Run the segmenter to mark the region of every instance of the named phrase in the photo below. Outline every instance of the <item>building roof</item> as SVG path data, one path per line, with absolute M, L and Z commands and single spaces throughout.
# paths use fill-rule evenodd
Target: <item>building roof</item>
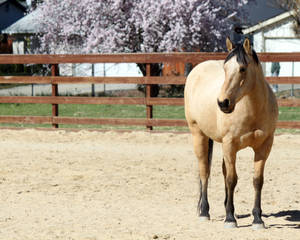
M 41 32 L 42 27 L 41 26 L 39 19 L 41 18 L 41 13 L 39 9 L 36 10 L 28 14 L 13 24 L 2 31 L 2 33 L 11 34 L 9 35 L 16 34 L 33 34 Z
M 249 19 L 248 21 L 243 23 L 243 25 L 246 24 L 250 26 L 255 25 L 266 20 L 283 13 L 287 10 L 282 9 L 278 3 L 278 0 L 256 0 L 255 2 L 253 1 L 248 1 L 248 4 L 244 5 L 242 8 L 248 15 Z
M 23 10 L 25 11 L 27 7 L 28 7 L 26 2 L 15 0 L 0 0 L 0 5 L 1 5 L 7 2 L 16 4 L 18 6 Z
M 29 7 L 26 1 L 22 1 L 18 0 L 19 4 L 23 6 L 23 7 L 27 9 Z
M 245 34 L 249 34 L 260 30 L 287 19 L 294 16 L 295 15 L 295 11 L 293 10 L 286 12 L 269 19 L 259 23 L 253 26 L 243 30 L 244 35 Z

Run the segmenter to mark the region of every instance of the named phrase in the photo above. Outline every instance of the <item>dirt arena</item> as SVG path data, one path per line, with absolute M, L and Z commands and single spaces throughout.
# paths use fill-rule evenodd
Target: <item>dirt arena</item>
M 76 132 L 24 130 L 0 130 L 0 239 L 11 240 L 17 239 L 24 240 L 30 239 L 43 240 L 52 239 L 75 240 L 117 239 L 121 240 L 178 239 L 251 239 L 255 240 L 280 239 L 300 239 L 300 135 L 276 135 L 274 146 L 266 166 L 262 204 L 267 230 L 251 230 L 253 198 L 252 176 L 253 172 L 252 152 L 249 148 L 238 153 L 237 165 L 239 180 L 236 190 L 235 205 L 239 229 L 223 229 L 223 223 L 225 212 L 223 205 L 224 195 L 224 185 L 221 170 L 221 149 L 219 144 L 215 144 L 211 179 L 209 186 L 209 197 L 211 209 L 211 221 L 207 223 L 199 222 L 196 211 L 198 196 L 198 183 L 197 162 L 192 149 L 190 134 L 153 134 L 142 132 L 125 133 L 80 131 Z

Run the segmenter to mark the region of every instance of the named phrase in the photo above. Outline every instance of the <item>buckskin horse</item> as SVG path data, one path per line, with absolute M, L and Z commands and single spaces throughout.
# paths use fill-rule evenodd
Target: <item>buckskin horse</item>
M 261 193 L 264 180 L 264 167 L 272 146 L 278 113 L 277 101 L 263 74 L 262 68 L 256 53 L 251 47 L 250 40 L 246 38 L 243 43 L 235 46 L 228 37 L 226 43 L 229 53 L 224 61 L 206 61 L 197 65 L 187 77 L 185 89 L 185 114 L 193 139 L 194 151 L 199 163 L 200 185 L 200 196 L 198 206 L 199 216 L 202 221 L 210 220 L 207 191 L 213 148 L 213 140 L 222 143 L 223 157 L 223 162 L 222 166 L 225 184 L 225 203 L 226 216 L 224 225 L 227 229 L 237 227 L 234 211 L 234 190 L 237 183 L 236 162 L 236 153 L 246 147 L 250 147 L 255 151 L 253 184 L 255 193 L 254 207 L 252 213 L 254 218 L 252 226 L 256 229 L 265 227 L 262 219 L 261 200 Z

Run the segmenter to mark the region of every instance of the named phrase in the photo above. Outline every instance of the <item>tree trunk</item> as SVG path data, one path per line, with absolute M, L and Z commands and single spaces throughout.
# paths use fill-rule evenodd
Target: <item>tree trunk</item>
M 150 76 L 161 76 L 162 70 L 162 66 L 163 65 L 155 63 L 157 64 L 150 64 Z M 158 84 L 154 84 L 152 85 L 151 86 L 151 97 L 157 97 L 159 93 L 160 87 Z M 146 64 L 137 64 L 141 71 L 144 77 L 145 75 L 146 77 Z M 145 85 L 139 85 L 138 88 L 141 91 L 145 92 Z

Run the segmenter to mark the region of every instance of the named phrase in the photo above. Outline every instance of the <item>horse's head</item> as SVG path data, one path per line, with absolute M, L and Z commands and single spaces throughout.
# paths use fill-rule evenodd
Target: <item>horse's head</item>
M 229 53 L 224 62 L 225 80 L 220 93 L 217 100 L 219 106 L 221 110 L 225 113 L 229 113 L 233 112 L 236 104 L 241 98 L 249 93 L 253 88 L 255 84 L 255 76 L 259 62 L 258 58 L 255 52 L 252 48 L 250 44 L 250 40 L 246 38 L 243 44 L 241 44 L 234 46 L 228 37 L 226 43 Z

